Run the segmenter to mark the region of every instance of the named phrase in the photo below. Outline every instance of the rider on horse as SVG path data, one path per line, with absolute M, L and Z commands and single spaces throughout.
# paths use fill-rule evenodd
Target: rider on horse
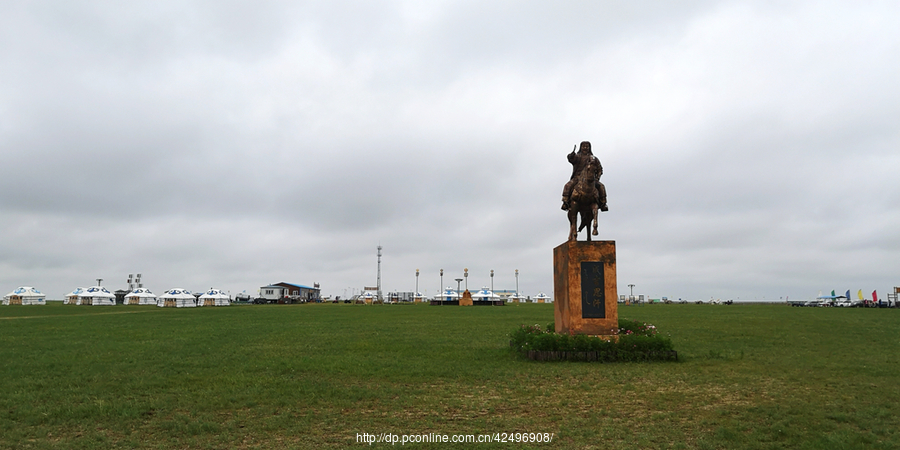
M 573 166 L 573 171 L 569 181 L 565 184 L 562 196 L 563 204 L 561 210 L 569 210 L 570 207 L 569 202 L 573 188 L 576 183 L 576 178 L 582 171 L 587 170 L 593 173 L 592 177 L 599 197 L 598 202 L 600 211 L 608 211 L 606 191 L 605 186 L 598 180 L 603 172 L 602 166 L 597 158 L 592 154 L 590 141 L 583 141 L 577 153 L 573 150 L 568 156 L 568 160 Z

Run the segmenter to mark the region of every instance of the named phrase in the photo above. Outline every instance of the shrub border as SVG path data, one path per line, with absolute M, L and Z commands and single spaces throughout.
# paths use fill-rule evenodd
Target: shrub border
M 538 325 L 520 325 L 510 336 L 510 347 L 532 361 L 568 361 L 613 362 L 678 361 L 678 356 L 669 339 L 659 336 L 656 327 L 647 323 L 620 318 L 619 323 L 618 334 L 613 336 L 572 336 L 554 333 L 554 323 L 549 323 L 545 330 Z M 590 343 L 594 341 L 606 341 L 602 344 Z

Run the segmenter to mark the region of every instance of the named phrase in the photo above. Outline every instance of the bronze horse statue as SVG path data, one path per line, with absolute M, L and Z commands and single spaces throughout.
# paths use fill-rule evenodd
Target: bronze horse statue
M 591 241 L 591 235 L 598 236 L 598 221 L 599 193 L 596 186 L 598 175 L 600 169 L 598 160 L 592 156 L 588 164 L 575 176 L 574 183 L 569 199 L 568 218 L 570 225 L 569 241 L 576 241 L 578 233 L 593 221 L 593 230 L 587 233 L 587 241 Z M 582 223 L 576 228 L 579 215 Z

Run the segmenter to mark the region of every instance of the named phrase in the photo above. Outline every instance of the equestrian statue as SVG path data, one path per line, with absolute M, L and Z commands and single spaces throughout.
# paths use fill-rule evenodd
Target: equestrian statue
M 605 186 L 598 180 L 603 172 L 602 166 L 597 158 L 592 154 L 590 141 L 583 141 L 576 154 L 575 148 L 567 157 L 574 168 L 570 179 L 564 187 L 562 197 L 563 204 L 561 209 L 568 211 L 568 217 L 570 225 L 569 241 L 576 241 L 578 233 L 593 221 L 593 230 L 587 234 L 587 241 L 591 241 L 591 235 L 598 236 L 598 211 L 608 211 L 606 191 Z M 579 214 L 581 218 L 581 225 L 576 227 Z

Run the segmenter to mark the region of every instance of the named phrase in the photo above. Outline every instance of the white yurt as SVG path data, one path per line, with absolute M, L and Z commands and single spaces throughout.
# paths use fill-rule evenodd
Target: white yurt
M 436 294 L 434 298 L 435 300 L 444 301 L 448 301 L 459 300 L 460 295 L 457 291 L 452 289 L 451 287 L 447 287 L 442 294 Z
M 105 287 L 99 286 L 93 286 L 83 290 L 83 292 L 78 295 L 77 305 L 108 306 L 115 306 L 115 295 L 109 292 Z
M 481 290 L 472 295 L 473 300 L 482 301 L 490 301 L 499 300 L 499 296 L 495 295 L 491 290 L 484 286 Z
M 550 299 L 550 297 L 546 295 L 542 292 L 541 292 L 536 296 L 534 298 L 537 304 L 538 303 L 549 303 Z
M 509 297 L 509 302 L 514 303 L 520 303 L 524 302 L 525 298 L 525 297 L 517 293 Z
M 24 287 L 19 287 L 5 296 L 2 301 L 3 305 L 46 305 L 45 295 L 33 287 L 23 286 Z
M 64 304 L 75 305 L 79 304 L 78 302 L 80 294 L 84 292 L 84 287 L 76 287 L 73 291 L 66 295 L 64 300 Z
M 201 295 L 198 300 L 197 306 L 230 306 L 230 297 L 217 289 L 210 288 L 207 292 Z
M 175 288 L 166 291 L 162 294 L 158 296 L 157 302 L 157 306 L 162 307 L 196 307 L 196 298 L 187 289 Z
M 377 295 L 372 293 L 371 291 L 367 291 L 364 295 L 360 296 L 360 299 L 365 300 L 363 301 L 367 304 L 372 304 L 376 299 L 377 301 Z
M 157 296 L 148 289 L 144 288 L 137 288 L 125 296 L 124 305 L 157 305 Z

